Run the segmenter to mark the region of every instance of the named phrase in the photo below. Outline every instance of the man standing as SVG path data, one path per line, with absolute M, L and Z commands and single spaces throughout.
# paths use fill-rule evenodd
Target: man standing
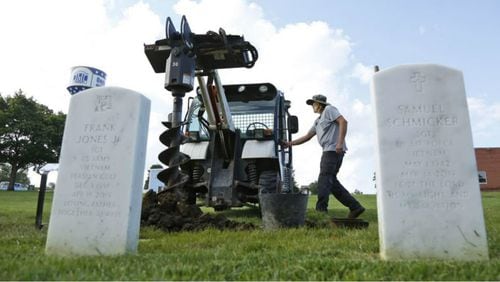
M 306 103 L 312 106 L 314 113 L 320 114 L 307 134 L 301 137 L 286 143 L 285 146 L 290 146 L 303 144 L 316 135 L 319 143 L 323 149 L 320 166 L 320 173 L 318 179 L 318 200 L 316 206 L 316 210 L 322 212 L 327 212 L 329 198 L 330 192 L 340 202 L 350 210 L 348 218 L 352 219 L 356 218 L 366 210 L 342 185 L 337 178 L 337 174 L 341 166 L 344 154 L 347 149 L 345 142 L 345 138 L 347 130 L 347 121 L 340 113 L 337 108 L 327 103 L 327 99 L 324 95 L 318 94 L 307 100 Z

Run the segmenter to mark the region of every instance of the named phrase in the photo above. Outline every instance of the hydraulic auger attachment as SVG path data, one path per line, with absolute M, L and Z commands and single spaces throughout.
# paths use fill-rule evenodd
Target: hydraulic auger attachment
M 166 22 L 166 38 L 156 41 L 155 44 L 144 45 L 146 55 L 156 73 L 165 73 L 165 88 L 173 95 L 173 112 L 169 114 L 168 121 L 162 123 L 168 128 L 160 137 L 160 142 L 169 147 L 159 154 L 159 160 L 169 167 L 159 173 L 158 179 L 165 183 L 165 187 L 162 191 L 174 190 L 179 193 L 185 198 L 187 194 L 182 189 L 189 180 L 189 176 L 180 171 L 181 166 L 189 161 L 189 157 L 179 151 L 180 145 L 187 139 L 181 132 L 182 124 L 182 110 L 183 98 L 187 92 L 193 91 L 195 73 L 209 73 L 217 69 L 244 67 L 251 68 L 255 63 L 258 57 L 257 50 L 241 36 L 233 35 L 226 35 L 225 31 L 221 28 L 218 33 L 211 31 L 201 35 L 192 33 L 185 16 L 182 16 L 180 33 L 176 30 L 169 16 Z

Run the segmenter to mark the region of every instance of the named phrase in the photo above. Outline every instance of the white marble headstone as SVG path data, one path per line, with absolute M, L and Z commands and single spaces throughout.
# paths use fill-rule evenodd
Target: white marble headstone
M 462 72 L 438 65 L 424 64 L 422 65 L 405 65 L 392 68 L 375 73 L 372 83 L 372 96 L 376 113 L 377 153 L 377 200 L 381 258 L 386 259 L 421 259 L 425 258 L 471 260 L 488 259 L 487 241 L 467 103 Z
M 150 100 L 135 91 L 114 87 L 101 87 L 87 90 L 72 96 L 65 126 L 57 183 L 55 189 L 48 231 L 46 250 L 47 254 L 62 255 L 117 255 L 136 251 L 139 236 L 141 203 L 150 108 Z

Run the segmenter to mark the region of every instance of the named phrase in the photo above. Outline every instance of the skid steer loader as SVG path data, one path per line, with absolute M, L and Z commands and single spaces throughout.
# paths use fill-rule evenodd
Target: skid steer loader
M 292 149 L 281 146 L 284 141 L 291 140 L 291 134 L 298 132 L 298 118 L 289 114 L 290 102 L 286 100 L 283 93 L 270 83 L 222 85 L 217 69 L 253 67 L 258 57 L 258 50 L 241 36 L 229 35 L 221 28 L 218 33 L 210 31 L 205 34 L 193 34 L 184 15 L 181 21 L 181 29 L 178 33 L 168 17 L 166 24 L 166 38 L 144 46 L 146 55 L 156 73 L 165 73 L 165 88 L 173 95 L 173 111 L 163 124 L 168 128 L 160 137 L 160 141 L 169 148 L 159 154 L 159 160 L 169 166 L 158 174 L 158 179 L 166 184 L 160 192 L 174 191 L 190 204 L 194 204 L 197 198 L 203 199 L 204 204 L 218 210 L 241 206 L 248 203 L 258 203 L 260 193 L 280 193 L 293 192 Z M 182 105 L 185 94 L 193 90 L 195 78 L 198 83 L 194 97 L 189 97 L 186 115 L 182 116 Z

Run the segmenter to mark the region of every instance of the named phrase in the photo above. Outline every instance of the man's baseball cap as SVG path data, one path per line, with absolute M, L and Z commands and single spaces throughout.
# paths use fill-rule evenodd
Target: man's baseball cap
M 312 99 L 308 99 L 306 102 L 306 104 L 311 105 L 315 102 L 317 102 L 321 104 L 328 105 L 330 104 L 328 103 L 327 102 L 327 97 L 323 95 L 319 94 L 312 96 Z

